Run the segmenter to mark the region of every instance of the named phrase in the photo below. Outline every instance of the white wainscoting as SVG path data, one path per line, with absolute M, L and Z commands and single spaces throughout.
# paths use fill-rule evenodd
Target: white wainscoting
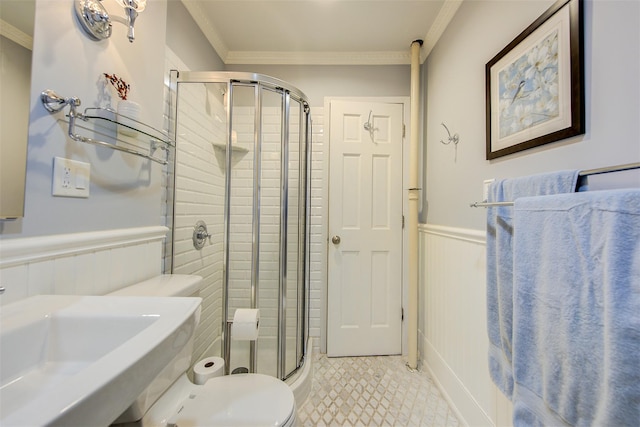
M 420 276 L 420 312 L 419 339 L 421 360 L 465 424 L 473 426 L 511 425 L 511 404 L 498 390 L 490 379 L 487 359 L 488 339 L 486 329 L 486 241 L 484 231 L 447 227 L 427 224 L 419 226 Z
M 0 300 L 1 306 L 36 294 L 102 295 L 132 284 L 161 274 L 161 264 L 164 239 L 168 231 L 165 226 L 145 227 L 113 230 L 0 240 L 0 285 L 6 289 Z

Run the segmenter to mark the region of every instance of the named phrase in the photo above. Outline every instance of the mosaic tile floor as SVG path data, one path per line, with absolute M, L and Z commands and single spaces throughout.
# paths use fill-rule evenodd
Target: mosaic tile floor
M 312 390 L 308 398 L 298 409 L 298 426 L 448 426 L 457 427 L 459 422 L 429 375 L 424 372 L 409 372 L 405 366 L 406 360 L 399 356 L 328 358 L 323 354 L 314 354 Z

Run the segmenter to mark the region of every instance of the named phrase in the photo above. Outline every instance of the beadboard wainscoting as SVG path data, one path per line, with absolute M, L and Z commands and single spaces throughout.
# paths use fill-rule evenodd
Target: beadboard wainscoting
M 420 275 L 420 311 L 419 340 L 421 360 L 434 378 L 464 424 L 472 426 L 501 425 L 511 425 L 511 404 L 498 390 L 490 379 L 487 360 L 488 340 L 486 326 L 486 240 L 484 231 L 425 224 L 419 227 Z
M 169 229 L 162 226 L 133 228 L 0 240 L 0 283 L 6 290 L 0 298 L 0 304 L 4 305 L 36 294 L 93 295 L 102 295 L 161 274 L 161 264 L 164 239 Z

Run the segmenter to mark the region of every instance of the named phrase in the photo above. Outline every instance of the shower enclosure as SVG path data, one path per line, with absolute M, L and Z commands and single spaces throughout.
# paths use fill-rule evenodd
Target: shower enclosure
M 168 185 L 169 211 L 166 216 L 173 219 L 171 243 L 171 272 L 197 274 L 204 278 L 202 316 L 195 343 L 195 357 L 214 355 L 225 356 L 227 372 L 245 366 L 249 371 L 272 375 L 284 380 L 293 374 L 304 361 L 308 331 L 308 240 L 310 141 L 311 132 L 310 111 L 305 95 L 287 83 L 267 76 L 250 73 L 171 71 L 170 124 L 176 143 L 176 153 L 173 168 L 173 183 Z M 230 322 L 237 308 L 258 308 L 260 312 L 259 338 L 255 341 L 235 341 L 229 333 Z

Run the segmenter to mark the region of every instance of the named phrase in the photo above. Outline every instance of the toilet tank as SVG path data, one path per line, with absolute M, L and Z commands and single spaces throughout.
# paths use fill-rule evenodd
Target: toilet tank
M 187 297 L 198 296 L 202 282 L 202 277 L 196 275 L 176 274 L 168 274 L 155 277 L 133 285 L 122 288 L 107 295 L 110 296 L 149 296 L 172 297 Z
M 136 400 L 113 424 L 131 423 L 140 420 L 155 401 L 184 373 L 190 368 L 194 341 L 193 334 L 191 338 L 179 354 L 173 359 Z M 197 297 L 202 284 L 202 277 L 195 275 L 168 274 L 155 277 L 120 289 L 108 294 L 108 296 L 131 297 Z

